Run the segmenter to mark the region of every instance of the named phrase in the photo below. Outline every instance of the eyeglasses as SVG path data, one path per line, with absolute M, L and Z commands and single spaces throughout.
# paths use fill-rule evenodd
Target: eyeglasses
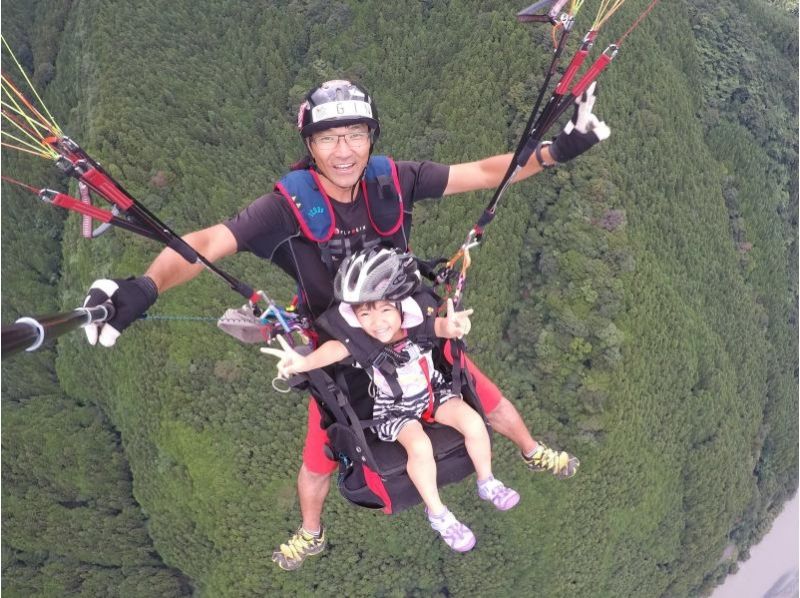
M 370 137 L 369 132 L 363 131 L 357 131 L 339 135 L 322 135 L 311 138 L 313 142 L 319 149 L 328 150 L 332 149 L 338 145 L 339 139 L 344 138 L 348 146 L 352 148 L 360 148 L 369 141 Z

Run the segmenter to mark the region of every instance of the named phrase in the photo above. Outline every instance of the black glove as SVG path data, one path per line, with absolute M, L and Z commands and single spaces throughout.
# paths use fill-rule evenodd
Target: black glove
M 566 125 L 563 130 L 553 141 L 549 148 L 550 155 L 556 162 L 563 163 L 569 161 L 585 152 L 599 142 L 609 137 L 610 133 L 609 127 L 592 113 L 593 106 L 596 100 L 595 89 L 597 82 L 593 82 L 576 102 L 576 107 L 572 118 Z
M 158 296 L 158 290 L 152 279 L 146 276 L 136 278 L 132 277 L 125 279 L 99 279 L 92 284 L 84 301 L 84 307 L 93 307 L 109 301 L 113 304 L 115 311 L 114 317 L 105 323 L 92 324 L 84 327 L 90 345 L 95 345 L 99 339 L 101 346 L 109 347 L 113 346 L 121 332 L 144 313 L 148 308 L 154 304 Z

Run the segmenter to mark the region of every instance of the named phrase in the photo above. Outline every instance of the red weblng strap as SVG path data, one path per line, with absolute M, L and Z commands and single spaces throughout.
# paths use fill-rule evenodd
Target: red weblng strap
M 94 168 L 90 168 L 79 177 L 89 186 L 109 201 L 123 210 L 128 210 L 135 203 L 128 197 L 110 180 L 108 176 L 100 172 Z
M 572 96 L 576 98 L 580 97 L 588 87 L 610 63 L 616 53 L 616 46 L 612 45 L 594 62 L 572 90 Z
M 63 193 L 58 193 L 52 198 L 52 203 L 57 206 L 77 212 L 90 217 L 90 218 L 107 223 L 111 222 L 114 217 L 111 212 L 97 207 L 90 204 L 86 204 L 79 200 Z
M 568 90 L 570 84 L 575 75 L 582 65 L 592 47 L 597 34 L 597 30 L 590 30 L 585 37 L 581 47 L 576 53 L 554 91 L 554 95 L 563 96 Z
M 49 190 L 45 190 L 48 194 L 47 202 L 66 209 L 75 211 L 103 222 L 110 222 L 115 216 L 110 212 L 85 203 L 66 194 L 55 192 Z M 30 191 L 39 196 L 41 196 L 43 190 L 31 186 L 6 176 L 1 176 L 2 180 L 22 187 Z
M 429 399 L 428 405 L 421 415 L 421 419 L 426 422 L 431 423 L 435 421 L 433 416 L 435 403 L 434 395 L 430 380 L 430 374 L 427 359 L 423 357 L 418 361 L 426 379 L 427 388 Z
M 569 97 L 564 98 L 541 125 L 538 132 L 542 134 L 554 123 L 573 102 L 583 94 L 592 82 L 596 80 L 600 73 L 609 65 L 616 55 L 623 41 L 643 20 L 660 0 L 652 0 L 648 6 L 618 40 L 615 44 L 608 46 L 605 50 L 589 68 L 573 88 Z
M 617 42 L 609 46 L 603 53 L 592 65 L 572 90 L 572 96 L 576 98 L 580 97 L 588 87 L 610 63 L 616 55 L 621 45 L 627 36 L 635 29 L 639 26 L 644 19 L 653 9 L 659 0 L 652 0 L 648 6 L 617 41 Z

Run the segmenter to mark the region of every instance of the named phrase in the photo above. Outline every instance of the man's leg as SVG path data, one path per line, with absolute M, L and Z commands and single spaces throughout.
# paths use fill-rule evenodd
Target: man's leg
M 324 503 L 330 488 L 330 476 L 338 464 L 325 455 L 325 446 L 328 441 L 327 434 L 321 426 L 321 416 L 315 400 L 310 399 L 305 445 L 303 451 L 303 463 L 299 471 L 297 484 L 302 520 L 302 525 L 286 543 L 281 545 L 273 553 L 272 559 L 281 569 L 290 570 L 298 569 L 308 556 L 319 554 L 324 549 L 326 541 L 321 519 Z
M 550 449 L 545 444 L 535 441 L 514 405 L 504 397 L 497 386 L 484 374 L 475 365 L 469 358 L 465 358 L 467 370 L 475 378 L 475 388 L 487 418 L 495 431 L 511 440 L 520 450 L 521 457 L 532 471 L 548 471 L 560 478 L 572 477 L 576 473 L 580 463 L 578 459 L 567 452 Z M 452 364 L 449 343 L 447 343 L 444 350 L 445 358 Z
M 330 488 L 330 473 L 316 473 L 312 471 L 303 463 L 299 471 L 297 484 L 303 528 L 308 531 L 319 531 L 321 527 L 321 517 L 324 503 Z
M 494 406 L 485 407 L 487 418 L 495 431 L 508 438 L 518 446 L 523 460 L 532 471 L 549 471 L 557 477 L 562 479 L 574 476 L 580 466 L 580 462 L 576 457 L 565 451 L 554 450 L 532 438 L 519 413 L 512 403 L 501 395 Z M 474 373 L 474 364 L 470 364 L 470 371 Z M 482 396 L 479 390 L 479 398 Z
M 538 444 L 532 436 L 514 405 L 503 396 L 501 396 L 496 406 L 490 411 L 485 414 L 494 431 L 506 437 L 514 443 L 520 450 L 524 454 L 530 454 L 537 448 Z

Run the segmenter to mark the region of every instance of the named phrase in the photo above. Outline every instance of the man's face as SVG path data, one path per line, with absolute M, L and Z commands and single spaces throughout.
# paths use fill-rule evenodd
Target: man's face
M 309 149 L 320 173 L 324 177 L 322 182 L 326 192 L 334 199 L 349 201 L 351 190 L 358 181 L 368 162 L 371 142 L 369 128 L 365 123 L 328 129 L 316 133 L 309 138 L 308 143 Z

